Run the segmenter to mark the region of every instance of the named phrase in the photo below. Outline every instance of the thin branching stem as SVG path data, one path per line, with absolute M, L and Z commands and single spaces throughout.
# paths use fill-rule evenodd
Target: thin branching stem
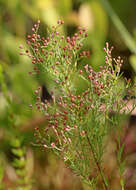
M 87 140 L 91 149 L 92 154 L 96 165 L 101 177 L 103 185 L 104 185 L 104 189 L 107 190 L 108 190 L 108 188 L 103 175 L 101 167 L 99 163 L 100 162 L 98 162 L 96 157 L 91 143 L 87 134 Z

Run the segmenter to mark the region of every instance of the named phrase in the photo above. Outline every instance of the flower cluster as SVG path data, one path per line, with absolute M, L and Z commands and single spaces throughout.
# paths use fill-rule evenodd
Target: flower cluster
M 60 95 L 56 96 L 55 92 L 50 92 L 52 100 L 45 100 L 44 103 L 41 99 L 41 87 L 37 88 L 34 93 L 36 97 L 35 105 L 38 110 L 43 113 L 47 120 L 47 126 L 41 130 L 40 127 L 36 127 L 34 135 L 37 139 L 37 141 L 44 149 L 51 149 L 66 162 L 67 166 L 71 168 L 88 183 L 91 184 L 90 176 L 93 176 L 93 164 L 97 167 L 98 178 L 102 178 L 106 190 L 105 178 L 101 164 L 103 157 L 105 145 L 105 137 L 108 133 L 109 129 L 109 120 L 111 125 L 118 125 L 120 121 L 112 120 L 110 119 L 109 110 L 118 113 L 122 110 L 125 105 L 122 101 L 123 98 L 122 93 L 123 89 L 122 86 L 118 86 L 121 75 L 120 70 L 123 62 L 120 57 L 114 60 L 111 56 L 112 49 L 106 42 L 106 48 L 103 49 L 106 53 L 105 60 L 105 65 L 100 67 L 100 71 L 96 73 L 90 65 L 85 65 L 83 70 L 79 70 L 77 66 L 80 59 L 84 57 L 90 57 L 89 51 L 81 51 L 84 40 L 88 35 L 85 28 L 78 27 L 78 32 L 73 35 L 73 37 L 64 37 L 59 30 L 59 27 L 64 24 L 64 21 L 59 20 L 56 26 L 53 26 L 49 32 L 47 37 L 41 37 L 38 32 L 40 21 L 37 22 L 32 29 L 33 34 L 27 36 L 27 43 L 31 50 L 21 51 L 20 55 L 24 54 L 31 58 L 34 67 L 31 73 L 35 73 L 39 75 L 47 72 L 51 74 L 55 83 L 55 88 L 60 89 Z M 86 90 L 79 94 L 73 82 L 73 77 L 76 73 L 86 84 Z M 23 49 L 22 44 L 19 49 Z
M 26 55 L 32 59 L 32 64 L 34 65 L 33 72 L 30 72 L 30 74 L 35 73 L 40 74 L 40 72 L 44 73 L 45 72 L 51 73 L 54 77 L 55 78 L 57 83 L 61 82 L 61 84 L 65 83 L 69 75 L 71 68 L 71 67 L 76 66 L 78 60 L 83 57 L 89 57 L 90 55 L 89 51 L 86 51 L 80 52 L 79 56 L 78 53 L 83 45 L 83 41 L 88 35 L 88 33 L 86 33 L 86 29 L 80 27 L 78 28 L 78 32 L 74 34 L 74 36 L 70 38 L 69 35 L 65 38 L 58 30 L 60 26 L 64 24 L 64 21 L 59 20 L 57 26 L 53 26 L 51 32 L 50 30 L 47 38 L 39 36 L 38 31 L 40 21 L 37 22 L 32 29 L 33 32 L 32 35 L 27 35 L 27 43 L 29 47 L 30 45 L 30 50 L 22 51 L 21 50 L 20 55 Z M 22 45 L 20 45 L 20 49 L 23 49 Z M 65 73 L 65 75 L 63 74 L 61 73 Z

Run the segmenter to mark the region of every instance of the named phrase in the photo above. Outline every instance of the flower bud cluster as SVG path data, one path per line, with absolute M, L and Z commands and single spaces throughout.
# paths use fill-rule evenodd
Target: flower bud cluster
M 48 32 L 48 37 L 45 38 L 38 34 L 39 25 L 40 21 L 37 22 L 32 29 L 32 35 L 27 35 L 27 43 L 30 48 L 30 50 L 24 50 L 22 45 L 18 46 L 21 50 L 20 55 L 26 55 L 31 58 L 32 64 L 34 65 L 33 67 L 33 71 L 29 74 L 35 73 L 40 74 L 40 72 L 45 73 L 43 72 L 48 72 L 52 74 L 57 82 L 62 84 L 65 83 L 65 80 L 70 72 L 71 68 L 75 66 L 78 60 L 83 57 L 89 57 L 90 55 L 89 51 L 85 51 L 78 53 L 82 47 L 83 45 L 83 41 L 88 35 L 85 28 L 81 28 L 81 27 L 78 28 L 78 32 L 73 35 L 73 37 L 71 37 L 67 36 L 66 38 L 63 36 L 59 30 L 59 27 L 64 24 L 64 20 L 58 20 L 57 25 L 52 27 L 51 31 Z
M 109 48 L 108 42 L 104 51 L 106 52 L 105 61 L 105 65 L 100 67 L 100 71 L 98 72 L 94 71 L 90 65 L 85 65 L 83 70 L 78 70 L 77 63 L 82 57 L 90 57 L 89 51 L 81 51 L 84 39 L 88 36 L 85 28 L 78 27 L 78 32 L 71 37 L 68 36 L 65 38 L 58 29 L 62 25 L 64 24 L 64 21 L 58 19 L 57 26 L 53 26 L 47 37 L 41 37 L 38 32 L 40 21 L 37 22 L 32 29 L 32 35 L 27 35 L 27 43 L 31 49 L 24 51 L 22 45 L 20 45 L 21 55 L 25 54 L 30 57 L 34 66 L 32 73 L 40 74 L 46 72 L 50 73 L 55 82 L 55 90 L 57 87 L 60 91 L 60 95 L 56 96 L 54 92 L 51 93 L 52 97 L 52 101 L 46 100 L 44 103 L 41 99 L 41 88 L 39 87 L 34 91 L 35 99 L 35 105 L 38 111 L 43 113 L 47 121 L 47 126 L 41 130 L 36 126 L 34 135 L 37 139 L 37 143 L 42 145 L 43 148 L 53 150 L 66 162 L 68 161 L 70 167 L 76 171 L 76 173 L 84 178 L 88 179 L 90 175 L 91 169 L 90 163 L 95 161 L 91 156 L 90 148 L 94 150 L 95 154 L 99 158 L 94 158 L 101 160 L 103 155 L 104 143 L 104 138 L 108 131 L 109 114 L 109 110 L 119 113 L 123 106 L 120 103 L 122 99 L 122 87 L 118 86 L 118 83 L 121 75 L 120 71 L 123 61 L 119 56 L 117 59 L 112 58 L 111 54 L 113 47 Z M 75 73 L 79 75 L 79 77 L 87 83 L 86 90 L 79 94 L 75 86 L 72 78 Z M 30 104 L 30 108 L 32 108 L 33 104 Z

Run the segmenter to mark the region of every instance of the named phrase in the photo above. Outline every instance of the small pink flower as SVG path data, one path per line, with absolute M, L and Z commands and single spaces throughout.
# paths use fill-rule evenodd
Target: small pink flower
M 21 43 L 19 47 L 21 49 L 23 49 L 23 45 Z
M 64 24 L 64 21 L 62 19 L 61 24 Z
M 84 68 L 87 72 L 88 71 L 88 64 L 84 66 Z
M 64 36 L 61 36 L 62 41 L 64 38 Z
M 38 90 L 34 90 L 36 91 L 33 93 L 38 94 L 39 93 Z
M 74 125 L 74 129 L 77 129 L 77 125 Z
M 80 70 L 80 74 L 84 73 L 82 72 L 84 71 Z
M 69 129 L 68 128 L 64 128 L 64 131 L 69 131 Z
M 55 143 L 51 143 L 51 147 L 54 148 L 55 147 Z
M 37 23 L 40 24 L 40 20 L 38 20 Z
M 30 104 L 29 107 L 32 108 L 32 104 Z

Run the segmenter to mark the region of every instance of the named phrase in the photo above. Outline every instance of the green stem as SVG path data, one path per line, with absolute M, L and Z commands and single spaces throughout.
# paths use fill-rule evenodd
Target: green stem
M 120 181 L 121 186 L 121 190 L 125 190 L 124 187 L 124 182 L 122 178 Z
M 113 23 L 121 35 L 121 36 L 124 41 L 124 42 L 131 52 L 136 54 L 136 44 L 133 38 L 124 25 L 121 21 L 120 19 L 115 12 L 108 1 L 109 0 L 100 0 L 107 13 L 111 19 Z
M 87 135 L 87 140 L 90 146 L 94 160 L 96 165 L 101 177 L 103 185 L 104 185 L 104 189 L 107 190 L 108 190 L 108 188 L 104 178 L 102 170 L 100 165 L 98 161 L 97 160 L 96 156 L 91 143 L 88 136 Z

